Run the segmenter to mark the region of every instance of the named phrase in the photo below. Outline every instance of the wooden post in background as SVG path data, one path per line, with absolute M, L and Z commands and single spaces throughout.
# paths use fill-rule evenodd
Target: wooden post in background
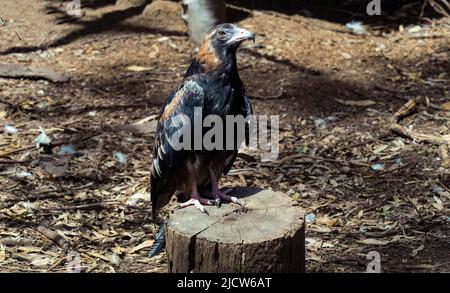
M 220 23 L 226 22 L 226 9 L 225 0 L 183 0 L 183 18 L 187 23 L 189 36 L 192 42 L 197 46 L 198 46 L 206 33 L 214 26 Z

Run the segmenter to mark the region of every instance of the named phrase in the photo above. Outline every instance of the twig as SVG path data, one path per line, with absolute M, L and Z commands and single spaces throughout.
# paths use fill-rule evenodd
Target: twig
M 47 269 L 47 272 L 50 272 L 51 271 L 63 263 L 67 258 L 64 256 L 62 257 L 60 257 L 52 266 Z
M 73 206 L 60 207 L 45 209 L 48 210 L 87 210 L 92 209 L 105 208 L 113 206 L 119 204 L 119 202 L 115 201 L 111 201 L 113 202 L 103 202 L 88 204 L 77 205 Z
M 450 118 L 438 116 L 439 115 L 434 115 L 429 113 L 425 111 L 424 110 L 423 115 L 436 120 L 450 121 Z
M 442 6 L 445 5 L 450 11 L 450 4 L 447 3 L 446 0 L 439 0 L 440 3 L 439 4 L 437 0 L 427 0 L 426 2 L 438 13 L 445 17 L 450 17 L 450 13 L 446 11 L 445 7 Z
M 37 231 L 41 233 L 44 236 L 51 240 L 65 251 L 69 251 L 70 247 L 70 243 L 66 240 L 59 234 L 55 231 L 41 225 L 37 227 Z
M 374 89 L 381 91 L 387 92 L 393 95 L 395 98 L 408 101 L 411 99 L 409 98 L 400 94 L 408 94 L 408 92 L 401 92 L 387 88 L 383 86 L 375 86 Z M 436 110 L 446 110 L 444 109 L 438 105 L 431 103 L 427 97 L 424 98 L 420 98 L 416 99 L 416 102 L 419 102 L 426 106 Z
M 3 153 L 0 153 L 0 158 L 8 157 L 8 156 L 28 150 L 36 148 L 36 146 L 34 145 L 30 146 L 28 146 L 17 149 Z
M 10 164 L 26 164 L 31 162 L 33 160 L 24 160 L 20 161 L 10 160 L 0 160 L 0 165 L 5 164 L 3 165 Z
M 426 223 L 422 215 L 416 205 L 408 198 L 404 197 L 400 197 L 400 198 L 408 203 L 415 209 L 418 214 L 420 218 L 422 223 L 424 224 Z
M 295 154 L 290 156 L 289 156 L 282 159 L 277 162 L 276 167 L 280 167 L 287 162 L 300 158 L 307 158 L 317 160 L 334 163 L 344 164 L 348 164 L 362 167 L 366 167 L 370 166 L 368 164 L 360 163 L 349 161 L 330 159 L 315 156 L 311 156 L 302 154 Z
M 22 41 L 23 39 L 21 35 L 20 35 L 18 31 L 15 30 L 15 33 L 19 39 L 20 40 Z

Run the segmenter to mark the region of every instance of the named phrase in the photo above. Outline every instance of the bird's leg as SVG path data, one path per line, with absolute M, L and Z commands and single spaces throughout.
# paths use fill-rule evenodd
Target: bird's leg
M 226 201 L 232 202 L 239 205 L 242 205 L 238 199 L 238 198 L 231 196 L 227 195 L 219 190 L 219 181 L 214 172 L 210 167 L 211 190 L 211 192 L 214 197 L 214 202 L 217 207 L 220 207 L 222 199 Z
M 188 206 L 193 205 L 202 212 L 209 214 L 204 206 L 205 205 L 213 205 L 212 201 L 209 200 L 201 197 L 198 192 L 196 183 L 194 180 L 191 186 L 191 198 L 187 201 L 179 205 L 179 208 L 183 208 Z

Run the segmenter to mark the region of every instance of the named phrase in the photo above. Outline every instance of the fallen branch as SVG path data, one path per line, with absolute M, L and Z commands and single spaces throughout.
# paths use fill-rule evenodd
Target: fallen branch
M 68 76 L 58 73 L 52 69 L 43 67 L 29 67 L 17 64 L 0 64 L 0 77 L 13 78 L 24 78 L 45 79 L 54 82 L 66 82 L 70 79 Z
M 52 241 L 60 247 L 65 251 L 69 251 L 70 247 L 70 243 L 66 240 L 59 234 L 55 231 L 41 225 L 37 227 L 37 231 L 41 233 L 44 236 Z
M 116 205 L 120 203 L 121 202 L 113 201 L 111 202 L 103 202 L 88 204 L 77 205 L 73 206 L 60 207 L 45 209 L 48 210 L 82 210 L 99 209 L 111 207 Z
M 441 163 L 442 167 L 447 168 L 450 166 L 450 160 L 448 152 L 448 148 L 450 144 L 450 134 L 444 135 L 440 135 L 427 134 L 419 132 L 403 126 L 398 123 L 401 118 L 405 117 L 410 114 L 414 111 L 417 104 L 415 99 L 410 99 L 395 113 L 388 123 L 388 128 L 390 132 L 410 139 L 416 142 L 421 143 L 426 143 L 435 145 L 439 146 L 439 151 L 442 159 Z
M 427 143 L 437 145 L 445 144 L 446 145 L 450 145 L 450 135 L 436 136 L 438 135 L 427 134 L 421 133 L 402 126 L 397 123 L 392 123 L 390 126 L 390 130 L 394 133 L 403 136 L 420 143 Z
M 11 247 L 14 246 L 32 246 L 33 244 L 33 240 L 29 239 L 19 238 L 2 238 L 4 239 L 0 239 L 0 244 Z
M 403 105 L 393 116 L 390 121 L 390 123 L 396 123 L 401 119 L 411 114 L 415 109 L 417 104 L 415 99 L 409 99 L 408 102 Z

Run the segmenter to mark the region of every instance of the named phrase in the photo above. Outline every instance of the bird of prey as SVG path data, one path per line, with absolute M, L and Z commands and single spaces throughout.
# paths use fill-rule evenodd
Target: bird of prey
M 170 138 L 179 128 L 173 120 L 180 115 L 188 118 L 190 123 L 194 124 L 194 108 L 201 109 L 202 117 L 209 115 L 216 115 L 222 119 L 229 115 L 241 115 L 245 117 L 252 114 L 252 108 L 244 86 L 239 76 L 237 67 L 236 52 L 241 43 L 247 40 L 256 40 L 253 33 L 229 23 L 225 23 L 213 27 L 206 35 L 199 48 L 197 55 L 187 71 L 181 84 L 172 92 L 159 112 L 153 155 L 151 174 L 151 194 L 153 218 L 157 211 L 169 202 L 171 197 L 176 193 L 183 194 L 191 199 L 179 205 L 182 208 L 193 204 L 200 211 L 208 213 L 204 205 L 215 205 L 220 206 L 222 200 L 229 201 L 240 204 L 238 199 L 222 193 L 219 188 L 219 181 L 222 175 L 228 173 L 236 158 L 238 149 L 242 142 L 235 135 L 232 149 L 228 148 L 207 150 L 203 147 L 199 148 L 179 149 L 174 147 Z M 245 140 L 248 145 L 249 139 L 249 124 L 248 119 L 245 126 Z M 206 192 L 212 196 L 212 200 L 202 197 Z M 224 145 L 227 145 L 225 141 L 226 130 L 222 130 Z

